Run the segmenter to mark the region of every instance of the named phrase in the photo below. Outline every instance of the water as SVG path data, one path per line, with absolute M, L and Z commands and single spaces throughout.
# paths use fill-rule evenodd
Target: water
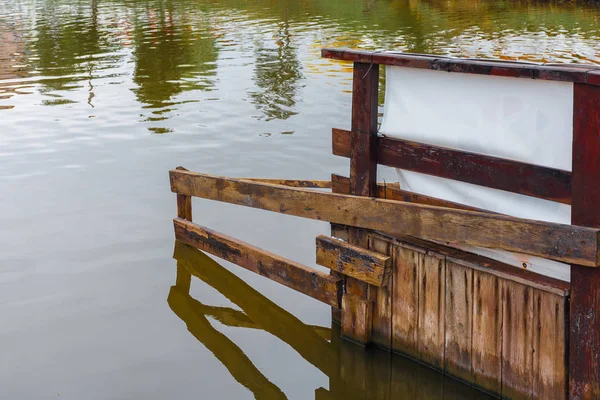
M 170 193 L 167 171 L 179 165 L 195 171 L 232 176 L 327 179 L 331 173 L 347 175 L 348 161 L 330 155 L 330 128 L 349 128 L 351 65 L 319 58 L 321 46 L 341 46 L 554 62 L 600 63 L 599 6 L 527 2 L 444 1 L 266 0 L 244 1 L 0 0 L 0 397 L 25 399 L 254 398 L 251 387 L 266 391 L 262 398 L 313 399 L 318 388 L 360 397 L 360 382 L 323 372 L 290 345 L 261 324 L 250 325 L 237 311 L 226 293 L 193 276 L 190 291 L 172 289 L 177 275 L 171 219 L 176 213 L 174 195 Z M 312 266 L 315 235 L 329 232 L 327 224 L 194 199 L 195 221 Z M 469 389 L 398 357 L 391 358 L 331 340 L 323 357 L 349 359 L 355 376 L 378 376 L 375 398 L 415 398 L 416 391 L 423 398 L 469 398 Z M 223 261 L 219 263 L 278 305 L 268 309 L 295 316 L 290 329 L 311 330 L 331 337 L 329 307 Z M 251 367 L 234 371 L 211 350 L 210 341 L 203 335 L 220 338 L 217 348 L 226 347 L 243 356 L 231 365 L 242 367 L 245 356 L 263 378 L 250 374 Z M 238 382 L 241 374 L 264 383 L 255 387 Z M 219 320 L 224 314 L 237 316 L 233 322 Z M 203 311 L 210 326 L 201 323 Z M 324 345 L 306 338 L 307 344 Z

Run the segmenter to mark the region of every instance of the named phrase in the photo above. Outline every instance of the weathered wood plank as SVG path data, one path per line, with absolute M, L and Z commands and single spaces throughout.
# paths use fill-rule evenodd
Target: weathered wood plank
M 536 289 L 534 293 L 534 325 L 533 382 L 533 398 L 548 400 L 566 400 L 568 392 L 566 349 L 568 345 L 567 338 L 567 324 L 565 312 L 566 299 L 562 297 Z
M 325 180 L 297 180 L 283 179 L 261 178 L 241 178 L 239 179 L 250 181 L 264 183 L 280 185 L 292 187 L 305 188 L 331 188 L 331 181 Z
M 351 294 L 347 293 L 342 296 L 342 310 L 341 333 L 343 337 L 363 346 L 369 343 L 371 339 L 372 327 L 372 323 L 373 301 Z
M 421 54 L 397 53 L 339 48 L 322 48 L 321 53 L 322 57 L 350 61 L 424 69 L 461 73 L 520 78 L 561 81 L 581 83 L 585 82 L 591 85 L 600 85 L 600 80 L 596 76 L 599 67 L 592 65 L 575 65 L 571 64 L 557 65 L 548 65 L 514 61 L 458 58 Z
M 503 311 L 502 302 L 503 280 L 493 275 L 477 270 L 473 270 L 473 284 L 474 288 L 473 301 L 472 355 L 473 383 L 477 386 L 497 395 L 501 394 L 502 354 L 502 325 Z
M 572 399 L 587 400 L 600 399 L 600 271 L 588 271 L 578 265 L 571 265 L 570 340 L 569 365 L 570 395 Z M 571 223 L 592 227 L 600 227 L 600 163 L 600 87 L 575 84 L 574 89 L 573 168 L 573 178 Z
M 201 251 L 176 240 L 173 257 L 178 261 L 178 267 L 182 267 L 190 273 L 213 288 L 239 307 L 243 312 L 263 330 L 280 339 L 294 349 L 299 355 L 326 375 L 330 376 L 339 372 L 338 359 L 330 344 L 319 335 L 313 328 L 306 325 L 297 318 L 271 301 L 234 274 L 219 264 L 213 259 Z M 338 338 L 339 334 L 333 334 L 334 340 Z
M 374 304 L 372 342 L 378 346 L 388 350 L 392 350 L 392 316 L 393 288 L 394 284 L 392 267 L 390 267 L 390 277 L 386 286 L 378 288 L 376 301 Z M 394 265 L 391 242 L 387 240 L 382 239 L 370 234 L 369 237 L 369 249 L 373 250 L 381 254 L 391 255 L 391 264 Z
M 419 284 L 419 273 L 423 259 L 423 254 L 412 249 L 397 245 L 393 245 L 393 254 L 394 264 L 393 279 L 392 331 L 393 335 L 392 340 L 392 346 L 393 350 L 407 355 L 415 359 L 419 359 L 418 336 Z
M 497 215 L 418 204 L 314 191 L 238 180 L 182 171 L 170 171 L 172 191 L 179 193 L 298 216 L 381 231 L 395 235 L 407 235 L 445 242 L 496 248 L 540 256 L 566 262 L 589 266 L 598 266 L 598 241 L 599 229 L 529 220 L 501 215 Z
M 571 204 L 571 172 L 532 164 L 475 153 L 383 136 L 377 138 L 377 164 L 460 181 L 567 204 Z M 352 142 L 355 135 L 351 132 L 333 128 L 333 154 L 339 156 L 350 157 Z
M 390 257 L 356 246 L 351 245 L 345 242 L 323 235 L 319 235 L 316 239 L 316 263 L 320 265 L 378 287 L 387 286 L 391 272 L 391 261 Z
M 468 382 L 472 380 L 472 350 L 473 294 L 473 269 L 452 262 L 446 259 L 446 278 L 445 343 L 445 363 L 444 368 L 445 372 Z
M 180 241 L 238 265 L 332 306 L 339 307 L 341 292 L 341 283 L 339 279 L 325 273 L 310 268 L 246 243 L 185 220 L 178 218 L 174 219 L 175 237 Z
M 406 236 L 400 237 L 393 237 L 380 233 L 377 235 L 397 243 L 415 246 L 419 248 L 426 248 L 446 256 L 447 260 L 470 268 L 495 275 L 501 278 L 520 283 L 542 290 L 563 296 L 568 296 L 570 288 L 570 283 L 535 273 L 531 271 L 511 266 L 495 260 L 436 243 Z
M 437 206 L 483 212 L 490 212 L 486 210 L 453 202 L 400 189 L 398 183 L 378 183 L 375 197 L 383 199 L 430 205 Z M 334 174 L 332 177 L 332 188 L 335 193 L 350 194 L 350 182 L 349 178 Z
M 534 319 L 533 310 L 533 288 L 517 283 L 506 281 L 503 284 L 503 294 L 502 371 L 502 396 L 508 398 L 531 398 L 533 389 L 533 323 Z
M 439 370 L 443 370 L 444 362 L 444 341 L 445 319 L 445 257 L 429 252 L 423 256 L 423 261 L 420 266 L 419 283 L 419 307 L 418 330 L 418 341 L 420 360 L 425 363 Z

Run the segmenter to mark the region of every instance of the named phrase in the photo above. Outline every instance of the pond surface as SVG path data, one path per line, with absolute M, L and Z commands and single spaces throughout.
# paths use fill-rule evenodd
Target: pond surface
M 180 165 L 194 171 L 233 176 L 328 180 L 331 173 L 348 175 L 348 161 L 330 155 L 331 127 L 349 128 L 351 65 L 319 58 L 321 46 L 335 46 L 553 62 L 600 63 L 600 8 L 588 5 L 501 1 L 259 0 L 144 0 L 0 0 L 0 398 L 30 399 L 288 398 L 292 399 L 363 398 L 366 389 L 372 398 L 397 399 L 473 398 L 472 390 L 404 359 L 361 349 L 335 339 L 328 306 L 222 261 L 220 266 L 191 250 L 175 249 L 171 219 L 175 216 L 175 196 L 169 192 L 168 170 Z M 328 224 L 195 199 L 195 221 L 306 264 L 314 266 L 314 237 L 329 230 Z

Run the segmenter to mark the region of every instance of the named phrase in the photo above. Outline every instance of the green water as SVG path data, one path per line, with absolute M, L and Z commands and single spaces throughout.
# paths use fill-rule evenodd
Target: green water
M 175 214 L 175 197 L 170 193 L 167 171 L 181 164 L 191 170 L 222 175 L 300 179 L 328 179 L 331 173 L 347 175 L 348 161 L 330 155 L 331 127 L 349 128 L 351 66 L 319 57 L 321 46 L 337 46 L 556 62 L 600 63 L 600 7 L 572 3 L 456 1 L 221 0 L 123 1 L 0 0 L 0 397 L 20 399 L 135 399 L 191 398 L 224 399 L 267 398 L 314 399 L 326 389 L 333 398 L 365 398 L 364 389 L 381 399 L 474 398 L 472 390 L 406 360 L 360 349 L 344 343 L 278 334 L 276 329 L 331 336 L 329 307 L 227 263 L 220 264 L 257 290 L 247 301 L 266 305 L 265 315 L 287 315 L 283 320 L 257 322 L 231 301 L 231 293 L 194 275 L 189 289 L 175 285 L 177 270 L 171 219 Z M 306 264 L 314 266 L 314 237 L 328 231 L 328 224 L 195 199 L 194 216 L 198 222 Z M 304 354 L 306 345 L 323 347 L 323 362 Z M 354 369 L 336 373 L 329 360 L 345 359 Z M 208 261 L 195 260 L 196 269 Z

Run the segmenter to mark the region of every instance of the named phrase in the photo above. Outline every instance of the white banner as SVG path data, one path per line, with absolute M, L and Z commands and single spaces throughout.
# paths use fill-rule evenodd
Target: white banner
M 397 67 L 386 67 L 386 87 L 384 113 L 380 133 L 387 136 L 463 150 L 571 171 L 572 161 L 573 83 L 488 76 Z M 518 217 L 570 224 L 570 206 L 527 196 L 402 170 L 397 170 L 402 189 Z M 467 246 L 455 246 L 465 250 L 499 260 L 508 264 L 567 281 L 570 279 L 570 267 L 566 264 L 527 255 Z

